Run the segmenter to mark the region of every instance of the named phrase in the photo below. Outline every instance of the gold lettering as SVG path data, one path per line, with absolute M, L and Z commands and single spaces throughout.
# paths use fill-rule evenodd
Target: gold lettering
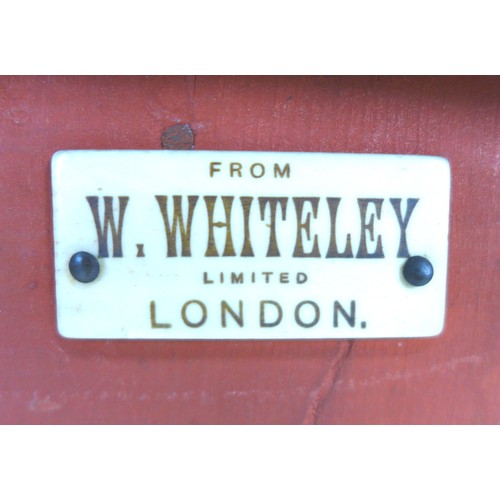
M 190 242 L 191 240 L 191 228 L 194 210 L 199 196 L 188 196 L 188 213 L 187 228 L 185 228 L 184 221 L 182 215 L 182 196 L 173 196 L 174 207 L 174 211 L 172 227 L 170 225 L 167 208 L 168 196 L 157 195 L 156 199 L 159 205 L 163 219 L 166 233 L 167 247 L 167 257 L 173 257 L 177 256 L 177 246 L 176 242 L 177 232 L 177 227 L 179 227 L 179 231 L 181 235 L 182 257 L 191 256 Z
M 289 273 L 287 272 L 284 272 L 280 273 L 280 283 L 289 283 Z
M 260 327 L 273 327 L 278 325 L 281 321 L 283 316 L 283 312 L 280 304 L 274 301 L 270 300 L 260 301 Z M 265 322 L 265 307 L 268 305 L 274 306 L 276 309 L 278 314 L 276 320 L 272 322 Z
M 238 175 L 238 177 L 242 177 L 242 171 L 241 173 L 242 167 L 241 163 L 233 162 L 234 163 L 230 163 L 230 176 L 233 177 L 233 173 L 236 172 Z
M 150 304 L 150 318 L 151 328 L 158 329 L 160 328 L 165 329 L 170 328 L 173 326 L 169 323 L 158 323 L 156 320 L 156 306 L 155 301 L 151 301 Z
M 240 197 L 240 199 L 243 211 L 244 221 L 244 241 L 243 248 L 241 254 L 242 257 L 253 257 L 254 255 L 250 239 L 249 221 L 251 205 L 253 201 L 253 197 Z
M 265 168 L 263 164 L 259 163 L 254 163 L 256 164 L 251 165 L 250 170 L 251 175 L 255 178 L 261 178 L 264 174 L 265 172 Z M 257 175 L 254 170 L 255 170 L 256 167 L 259 167 L 260 171 L 260 175 Z
M 286 177 L 290 178 L 290 166 L 287 162 L 282 170 L 277 162 L 274 165 L 274 177 L 277 178 L 278 176 L 282 178 L 286 176 Z
M 223 256 L 235 256 L 235 253 L 232 240 L 231 227 L 231 210 L 234 197 L 232 196 L 222 196 L 226 220 L 226 223 L 218 222 L 214 222 L 213 219 L 214 208 L 217 197 L 215 196 L 205 196 L 204 198 L 207 208 L 208 215 L 209 233 L 206 253 L 205 256 L 210 257 L 219 256 L 215 243 L 214 231 L 214 227 L 220 228 L 225 227 L 226 229 L 226 241 Z
M 238 316 L 231 307 L 224 301 L 221 302 L 221 319 L 222 327 L 227 327 L 226 318 L 226 312 L 228 312 L 233 318 L 237 324 L 241 327 L 243 327 L 243 303 L 241 300 L 238 302 L 239 306 Z
M 231 275 L 231 282 L 232 284 L 236 284 L 243 283 L 244 281 L 244 276 L 243 272 L 239 273 L 239 274 L 232 272 Z
M 276 212 L 278 203 L 281 205 L 282 221 L 286 221 L 286 210 L 288 198 L 284 197 L 258 197 L 261 215 L 261 220 L 264 220 L 265 216 L 265 209 L 267 204 L 269 204 L 270 210 L 270 237 L 267 255 L 269 257 L 276 257 L 280 256 L 279 250 L 276 237 Z
M 320 254 L 318 244 L 318 235 L 314 236 L 313 248 L 311 252 L 307 253 L 304 252 L 302 237 L 302 231 L 305 231 L 307 239 L 311 240 L 310 231 L 310 225 L 311 213 L 307 213 L 306 221 L 302 223 L 302 215 L 305 201 L 311 203 L 313 216 L 316 219 L 317 214 L 319 199 L 318 197 L 305 198 L 301 197 L 294 197 L 293 199 L 295 206 L 297 218 L 297 232 L 295 250 L 294 248 L 293 257 L 320 257 Z
M 207 319 L 207 311 L 206 307 L 204 303 L 198 300 L 190 300 L 183 305 L 181 312 L 181 316 L 185 324 L 190 327 L 195 328 L 201 327 L 205 323 Z M 187 315 L 187 308 L 192 304 L 197 304 L 201 309 L 202 314 L 201 319 L 197 322 L 192 322 L 188 320 Z
M 220 167 L 221 163 L 219 162 L 211 162 L 210 165 L 210 177 L 213 177 L 215 172 L 220 172 L 220 169 L 216 168 L 217 165 L 219 165 Z
M 371 241 L 374 242 L 374 214 L 372 214 L 368 223 L 366 221 L 367 208 L 370 203 L 375 205 L 377 219 L 380 220 L 382 204 L 384 200 L 375 198 L 369 198 L 365 199 L 358 199 L 358 203 L 361 216 L 361 236 L 360 243 L 356 257 L 357 258 L 383 258 L 384 256 L 382 245 L 381 237 L 379 234 L 377 238 L 376 248 L 374 252 L 368 254 L 366 239 L 366 232 L 369 232 Z
M 334 301 L 334 320 L 333 325 L 336 329 L 338 326 L 338 313 L 340 312 L 344 318 L 351 327 L 355 327 L 355 316 L 356 310 L 355 305 L 355 301 L 351 301 L 350 306 L 350 314 L 344 309 L 338 301 Z
M 295 320 L 300 327 L 309 328 L 315 326 L 318 322 L 320 318 L 320 313 L 319 306 L 315 302 L 311 301 L 302 301 L 296 306 L 294 314 Z M 300 315 L 300 311 L 304 305 L 311 305 L 314 310 L 314 319 L 310 323 L 306 323 L 301 319 Z
M 110 196 L 104 196 L 104 227 L 101 226 L 98 207 L 98 201 L 99 197 L 95 196 L 87 196 L 86 198 L 90 206 L 96 228 L 98 239 L 98 257 L 109 257 L 109 253 L 107 244 L 108 228 L 110 225 L 112 234 L 113 246 L 113 257 L 123 257 L 122 246 L 122 231 L 124 214 L 129 198 L 128 196 L 119 196 L 119 214 L 118 229 L 116 229 L 114 220 L 112 203 L 114 198 Z
M 409 221 L 411 215 L 419 199 L 415 198 L 411 198 L 407 199 L 407 207 L 405 215 L 404 220 L 403 220 L 401 212 L 401 198 L 391 198 L 390 201 L 394 209 L 400 228 L 400 239 L 397 257 L 401 257 L 405 258 L 410 256 L 407 245 L 406 231 Z
M 205 272 L 203 274 L 203 284 L 212 284 L 215 282 L 212 280 L 208 279 L 208 274 L 209 273 Z
M 338 251 L 336 239 L 336 224 L 338 208 L 340 202 L 340 198 L 327 198 L 328 205 L 330 214 L 330 241 L 329 248 L 327 253 L 326 258 L 353 258 L 353 254 L 351 244 L 351 235 L 349 232 L 347 236 L 345 249 L 343 253 L 339 253 Z
M 300 273 L 297 273 L 297 280 L 296 278 L 297 284 L 301 284 L 305 283 L 308 279 L 308 275 L 302 272 L 298 272 Z

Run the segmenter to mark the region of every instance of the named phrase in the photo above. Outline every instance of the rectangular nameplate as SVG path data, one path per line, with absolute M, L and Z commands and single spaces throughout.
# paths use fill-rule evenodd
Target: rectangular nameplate
M 52 171 L 57 318 L 59 333 L 65 337 L 103 339 L 285 339 L 421 337 L 438 335 L 443 329 L 445 313 L 450 183 L 449 162 L 443 158 L 423 156 L 319 153 L 188 151 L 60 151 L 53 156 Z M 433 278 L 423 286 L 413 286 L 404 278 L 403 267 L 410 256 L 422 256 L 433 265 Z M 89 252 L 100 266 L 97 278 L 85 284 L 72 276 L 91 276 L 93 261 L 76 261 L 70 272 L 69 261 L 77 252 Z

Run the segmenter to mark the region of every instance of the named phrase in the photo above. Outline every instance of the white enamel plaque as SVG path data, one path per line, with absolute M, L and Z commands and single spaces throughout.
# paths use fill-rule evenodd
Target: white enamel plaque
M 59 333 L 65 337 L 101 339 L 308 339 L 436 336 L 443 330 L 445 314 L 450 180 L 449 161 L 440 157 L 322 153 L 189 151 L 60 151 L 53 156 L 52 172 L 57 318 Z M 427 284 L 411 284 L 404 267 L 409 258 L 419 256 L 433 267 L 433 276 Z M 83 264 L 72 257 L 82 251 L 91 255 Z

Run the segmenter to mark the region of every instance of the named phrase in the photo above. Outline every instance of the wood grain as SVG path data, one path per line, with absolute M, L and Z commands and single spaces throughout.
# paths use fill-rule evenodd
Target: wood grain
M 500 423 L 500 360 L 498 298 L 498 193 L 495 176 L 500 165 L 500 78 L 493 77 L 48 77 L 0 77 L 0 354 L 0 423 L 314 423 L 455 424 Z M 447 321 L 445 332 L 437 338 L 425 339 L 354 341 L 185 342 L 81 341 L 63 339 L 56 333 L 52 244 L 50 157 L 58 149 L 160 149 L 162 131 L 177 123 L 188 123 L 195 135 L 195 149 L 236 150 L 327 151 L 440 155 L 448 158 L 452 166 L 452 201 Z

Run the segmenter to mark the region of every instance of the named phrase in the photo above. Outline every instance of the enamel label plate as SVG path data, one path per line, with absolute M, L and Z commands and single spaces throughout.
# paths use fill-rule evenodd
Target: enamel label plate
M 445 314 L 450 180 L 449 162 L 443 158 L 419 156 L 302 153 L 193 151 L 60 151 L 53 156 L 52 171 L 57 322 L 60 335 L 73 338 L 112 339 L 299 339 L 402 337 L 435 336 L 443 330 Z

